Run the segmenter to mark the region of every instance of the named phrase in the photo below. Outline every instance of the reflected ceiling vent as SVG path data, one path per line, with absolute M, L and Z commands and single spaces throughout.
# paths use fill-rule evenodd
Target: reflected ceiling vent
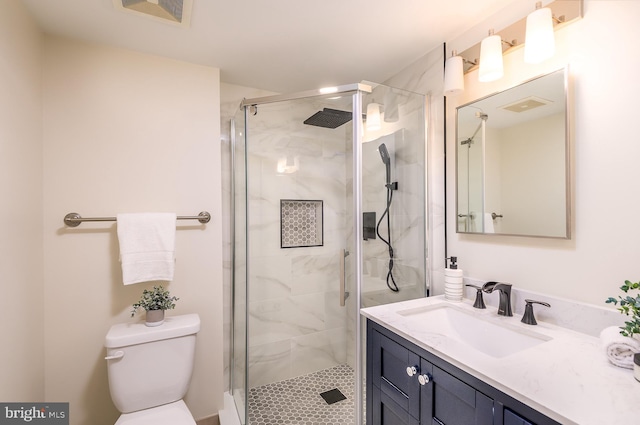
M 501 107 L 499 108 L 510 111 L 518 113 L 527 111 L 543 106 L 553 103 L 552 101 L 540 98 L 534 96 L 530 96 L 525 98 Z
M 158 21 L 178 26 L 188 27 L 190 23 L 192 4 L 193 0 L 113 0 L 114 6 L 118 9 L 133 13 L 140 16 L 144 16 Z

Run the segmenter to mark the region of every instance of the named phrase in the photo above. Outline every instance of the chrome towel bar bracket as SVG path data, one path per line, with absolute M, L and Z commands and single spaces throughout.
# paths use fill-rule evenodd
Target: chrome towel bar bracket
M 101 217 L 85 218 L 81 217 L 78 213 L 70 213 L 64 216 L 64 224 L 70 227 L 75 227 L 79 226 L 82 222 L 87 221 L 99 222 L 112 221 L 116 221 L 116 217 Z M 177 220 L 198 220 L 200 223 L 205 224 L 209 222 L 211 218 L 210 213 L 206 211 L 202 211 L 196 216 L 176 216 Z

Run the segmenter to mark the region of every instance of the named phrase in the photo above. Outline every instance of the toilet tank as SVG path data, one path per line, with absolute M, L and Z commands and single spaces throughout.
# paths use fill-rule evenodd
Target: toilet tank
M 173 402 L 182 399 L 187 391 L 193 370 L 196 336 L 200 328 L 200 320 L 197 314 L 166 317 L 162 325 L 150 328 L 143 323 L 125 323 L 112 326 L 106 335 L 105 342 L 110 393 L 113 403 L 120 412 L 129 413 Z

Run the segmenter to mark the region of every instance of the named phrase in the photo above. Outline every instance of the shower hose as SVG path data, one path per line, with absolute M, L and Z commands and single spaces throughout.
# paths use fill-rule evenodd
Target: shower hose
M 394 259 L 394 252 L 391 243 L 391 230 L 389 210 L 391 205 L 393 193 L 393 186 L 398 184 L 396 183 L 386 183 L 387 193 L 387 198 L 386 207 L 377 224 L 376 229 L 377 236 L 388 246 L 389 257 L 388 272 L 386 278 L 386 283 L 389 289 L 394 292 L 399 292 L 399 289 L 396 283 L 393 275 Z M 387 221 L 387 240 L 380 233 L 379 227 L 386 215 Z

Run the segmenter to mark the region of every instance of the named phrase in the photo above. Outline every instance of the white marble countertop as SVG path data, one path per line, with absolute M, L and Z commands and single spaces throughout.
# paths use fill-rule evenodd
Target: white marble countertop
M 486 310 L 473 309 L 471 302 L 466 299 L 461 303 L 449 303 L 441 295 L 362 309 L 361 313 L 366 317 L 505 393 L 563 424 L 593 425 L 640 423 L 640 383 L 634 379 L 632 370 L 619 368 L 609 363 L 598 338 L 540 321 L 537 326 L 526 325 L 520 322 L 521 316 L 506 317 L 498 316 L 495 307 L 488 306 Z M 483 319 L 521 329 L 525 332 L 536 332 L 552 339 L 522 351 L 500 358 L 492 357 L 439 333 L 427 330 L 417 321 L 397 313 L 406 310 L 443 303 L 451 304 Z

